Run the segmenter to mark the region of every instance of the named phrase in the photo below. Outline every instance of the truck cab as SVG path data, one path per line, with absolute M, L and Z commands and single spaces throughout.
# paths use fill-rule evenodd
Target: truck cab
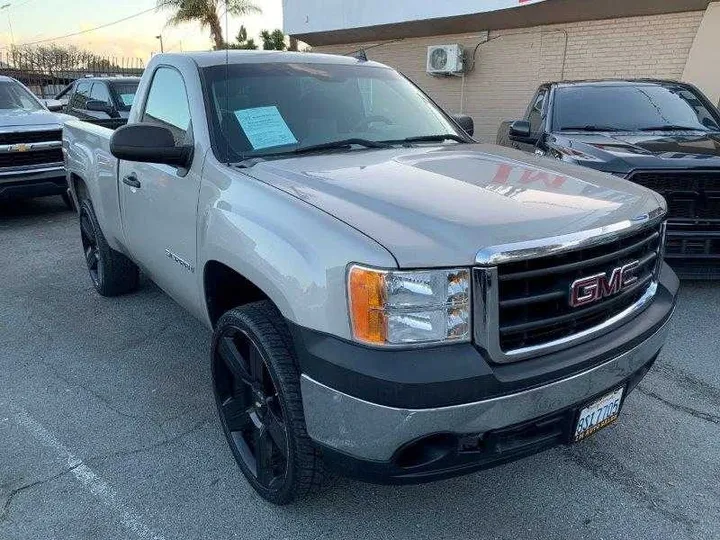
M 127 121 L 140 79 L 136 77 L 88 77 L 77 80 L 63 95 L 66 100 L 65 112 L 80 119 L 96 123 L 101 123 L 109 127 L 118 127 Z

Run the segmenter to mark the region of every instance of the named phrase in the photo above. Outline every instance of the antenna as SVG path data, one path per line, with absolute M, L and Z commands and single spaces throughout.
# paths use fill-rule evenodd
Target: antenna
M 368 61 L 367 55 L 365 49 L 361 49 L 353 52 L 346 55 L 352 57 L 364 62 Z
M 227 42 L 224 43 L 225 51 L 225 86 L 226 84 L 225 95 L 226 103 L 224 116 L 229 114 L 229 46 Z M 230 157 L 230 147 L 229 138 L 227 133 L 223 133 L 226 144 L 226 158 L 229 166 L 231 162 Z M 228 0 L 225 0 L 225 31 L 224 42 L 228 37 Z M 223 124 L 223 120 L 221 117 L 221 127 Z

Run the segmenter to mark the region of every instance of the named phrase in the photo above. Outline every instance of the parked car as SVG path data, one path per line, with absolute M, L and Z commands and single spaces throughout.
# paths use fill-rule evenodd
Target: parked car
M 471 140 L 472 119 L 448 116 L 408 80 L 383 64 L 336 56 L 304 53 L 224 52 L 155 55 L 144 74 L 127 125 L 114 131 L 78 121 L 69 121 L 64 136 L 72 192 L 79 206 L 80 235 L 92 281 L 99 294 L 111 297 L 137 288 L 139 268 L 213 331 L 210 365 L 221 425 L 243 474 L 263 498 L 282 505 L 318 486 L 325 468 L 374 482 L 417 482 L 457 475 L 511 461 L 556 445 L 580 441 L 616 419 L 625 399 L 652 366 L 666 338 L 678 287 L 677 277 L 661 259 L 666 205 L 657 193 L 610 175 Z
M 0 76 L 0 201 L 15 199 L 55 195 L 60 195 L 68 206 L 72 208 L 72 202 L 67 192 L 67 184 L 62 149 L 62 125 L 67 116 L 50 112 L 40 100 L 18 81 L 10 77 Z
M 681 277 L 699 279 L 720 278 L 720 115 L 716 107 L 693 85 L 672 81 L 654 80 L 552 82 L 541 85 L 532 100 L 522 120 L 504 123 L 498 133 L 498 143 L 614 174 L 659 192 L 668 201 L 669 215 L 666 258 Z
M 76 80 L 59 98 L 68 100 L 65 109 L 66 113 L 81 119 L 113 128 L 118 127 L 126 123 L 140 79 L 136 77 L 90 77 Z

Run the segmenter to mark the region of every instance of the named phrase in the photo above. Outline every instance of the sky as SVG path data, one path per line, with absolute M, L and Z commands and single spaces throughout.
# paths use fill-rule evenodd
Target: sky
M 5 53 L 12 41 L 18 45 L 60 36 L 89 29 L 153 8 L 157 0 L 0 0 L 0 5 L 10 3 L 9 8 L 0 11 L 0 53 Z M 106 56 L 138 58 L 146 62 L 154 52 L 159 52 L 159 41 L 155 36 L 162 34 L 165 51 L 192 51 L 210 49 L 211 43 L 208 29 L 201 29 L 198 24 L 187 24 L 176 27 L 167 26 L 166 22 L 170 15 L 168 11 L 153 11 L 108 27 L 73 37 L 55 40 L 56 44 L 77 46 Z M 242 23 L 247 27 L 249 37 L 254 37 L 257 44 L 260 30 L 282 28 L 282 0 L 253 0 L 262 10 L 263 14 L 245 17 L 241 19 L 230 17 L 228 23 L 228 33 L 231 40 L 236 35 Z

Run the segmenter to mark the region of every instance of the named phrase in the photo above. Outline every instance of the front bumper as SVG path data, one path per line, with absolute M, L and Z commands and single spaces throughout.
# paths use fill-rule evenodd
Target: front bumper
M 714 279 L 720 278 L 720 220 L 691 222 L 672 219 L 668 220 L 665 258 L 680 278 L 701 280 Z
M 627 394 L 641 380 L 657 357 L 665 341 L 678 287 L 677 277 L 665 266 L 655 300 L 643 313 L 611 333 L 564 351 L 508 365 L 492 365 L 471 345 L 474 354 L 457 346 L 410 351 L 399 357 L 403 365 L 394 372 L 388 352 L 353 346 L 365 372 L 349 376 L 347 366 L 355 360 L 344 355 L 333 363 L 318 360 L 334 348 L 324 338 L 313 341 L 293 330 L 302 368 L 301 387 L 308 434 L 323 451 L 326 461 L 343 473 L 378 482 L 413 482 L 460 474 L 506 462 L 568 441 L 578 407 L 609 390 L 625 384 Z M 485 375 L 469 380 L 476 399 L 458 399 L 471 394 L 463 372 L 470 368 Z M 425 365 L 427 352 L 432 355 L 432 368 Z M 373 385 L 381 388 L 371 400 Z
M 39 197 L 53 195 L 60 195 L 67 192 L 67 181 L 64 167 L 60 164 L 39 168 L 20 169 L 0 172 L 0 200 L 6 200 Z

